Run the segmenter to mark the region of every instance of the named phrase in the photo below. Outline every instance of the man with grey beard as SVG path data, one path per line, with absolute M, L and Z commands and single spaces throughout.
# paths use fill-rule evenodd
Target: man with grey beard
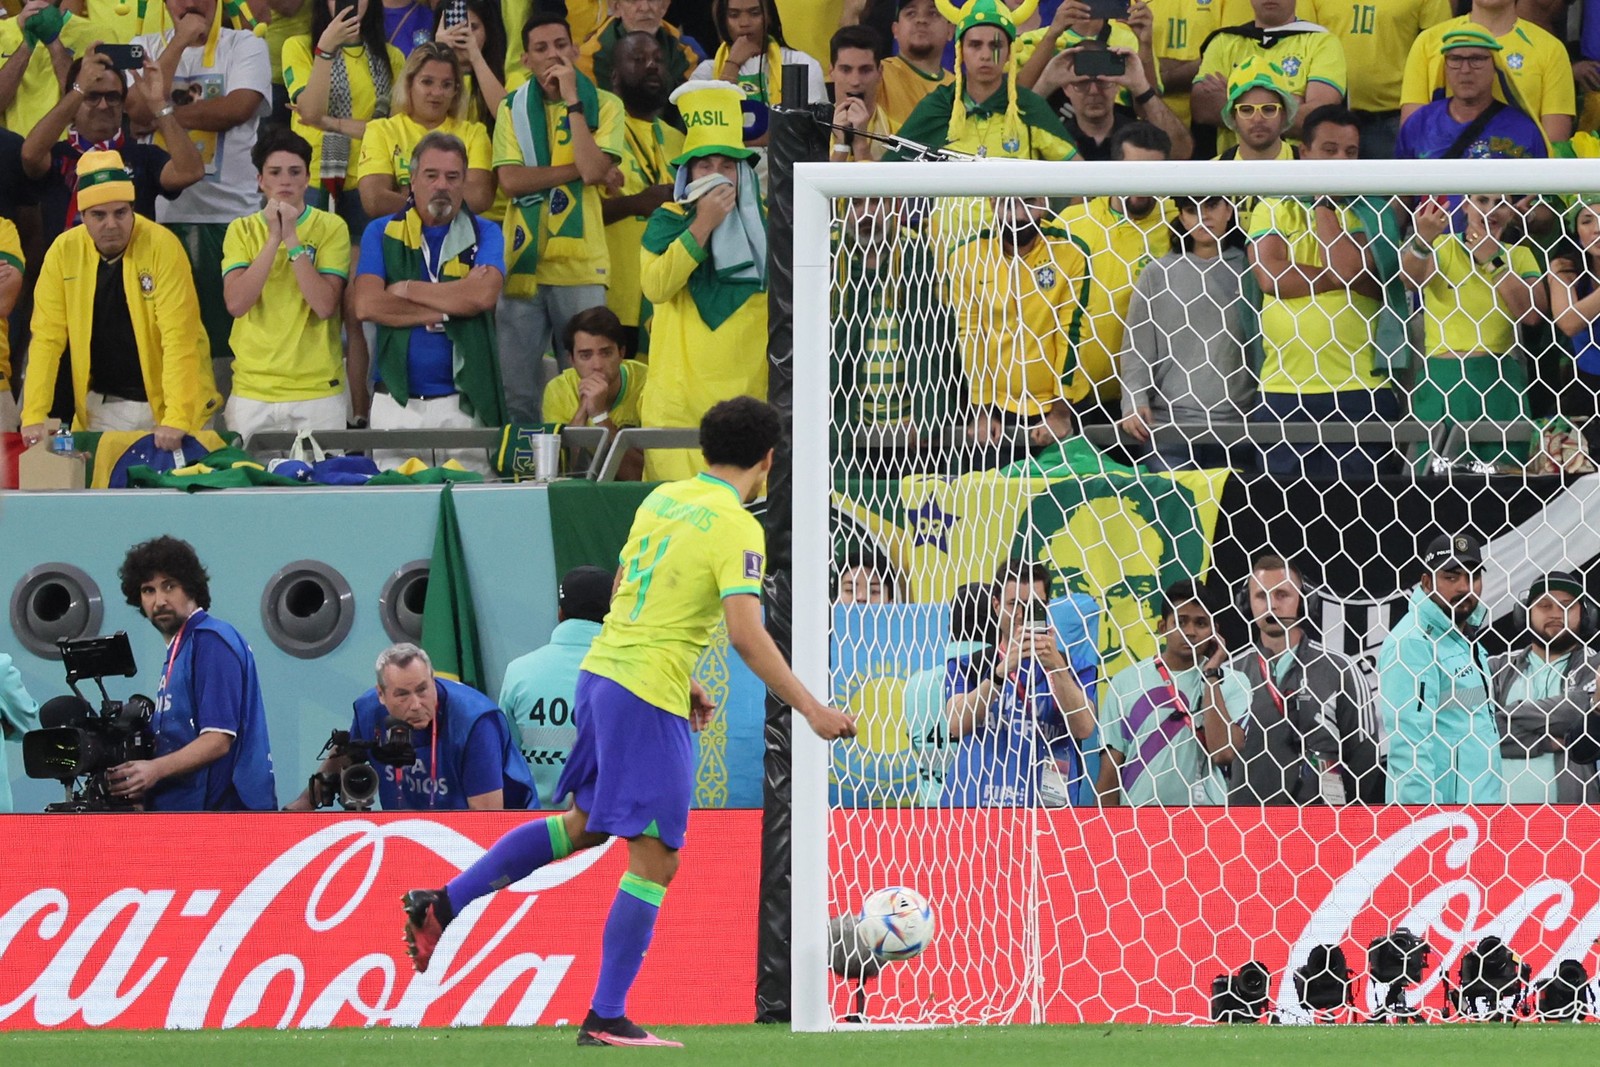
M 505 420 L 493 313 L 505 275 L 504 242 L 499 225 L 477 217 L 463 204 L 467 151 L 459 137 L 435 131 L 420 140 L 411 159 L 412 198 L 401 212 L 373 220 L 363 236 L 354 307 L 361 320 L 377 326 L 377 344 L 373 350 L 371 427 L 375 429 L 455 428 L 501 425 Z M 488 464 L 482 451 L 454 454 L 463 465 L 488 473 Z M 380 468 L 404 456 L 378 451 L 373 455 Z

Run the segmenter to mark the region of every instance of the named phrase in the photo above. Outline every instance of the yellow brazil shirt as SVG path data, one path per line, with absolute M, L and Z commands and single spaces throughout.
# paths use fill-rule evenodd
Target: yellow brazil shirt
M 316 0 L 304 0 L 299 10 L 290 16 L 274 11 L 262 34 L 268 46 L 269 56 L 272 67 L 274 84 L 287 85 L 287 62 L 283 55 L 287 42 L 295 38 L 306 37 L 309 55 L 309 36 L 312 26 L 312 5 Z
M 0 262 L 9 265 L 20 274 L 25 270 L 25 262 L 18 232 L 14 224 L 8 219 L 0 216 Z M 8 320 L 0 316 L 0 388 L 9 388 L 11 373 Z
M 1575 115 L 1575 92 L 1571 66 L 1564 44 L 1539 26 L 1519 18 L 1512 30 L 1496 39 L 1503 49 L 1495 55 L 1497 67 L 1506 75 L 1536 122 L 1544 115 Z M 1400 97 L 1401 105 L 1423 104 L 1432 100 L 1435 92 L 1444 88 L 1444 62 L 1438 46 L 1444 34 L 1456 28 L 1476 27 L 1467 15 L 1435 24 L 1418 36 L 1407 57 Z M 1496 98 L 1504 98 L 1498 84 L 1495 89 Z
M 552 242 L 541 249 L 534 279 L 535 284 L 563 286 L 606 285 L 609 277 L 610 254 L 603 221 L 600 186 L 584 184 L 581 205 L 583 231 L 581 240 Z M 591 132 L 598 147 L 615 161 L 624 157 L 624 107 L 617 96 L 602 90 L 598 92 L 600 107 L 599 123 Z M 500 106 L 493 138 L 492 167 L 534 165 L 538 162 L 528 159 L 518 138 L 511 109 L 514 96 L 508 95 Z M 570 118 L 563 101 L 545 102 L 546 130 L 553 157 L 571 142 Z M 549 191 L 539 210 L 547 214 L 558 190 L 565 199 L 565 188 Z M 508 221 L 508 243 L 511 238 Z
M 344 383 L 343 352 L 340 339 L 341 319 L 337 314 L 326 319 L 319 318 L 304 298 L 288 258 L 289 246 L 279 245 L 260 298 L 246 314 L 235 319 L 229 339 L 234 356 L 232 392 L 263 403 L 317 399 L 341 394 Z M 295 224 L 300 243 L 313 250 L 316 272 L 348 279 L 351 251 L 348 228 L 340 216 L 307 206 Z M 248 268 L 268 242 L 268 231 L 264 216 L 258 212 L 230 222 L 223 243 L 222 274 Z
M 829 66 L 828 60 L 832 35 L 841 27 L 845 0 L 777 0 L 777 5 L 788 47 L 818 58 L 826 74 Z M 711 52 L 717 48 L 718 41 L 701 41 L 702 46 Z
M 363 140 L 356 173 L 357 180 L 372 175 L 385 175 L 393 178 L 398 186 L 407 186 L 410 182 L 410 160 L 415 147 L 428 131 L 408 115 L 401 114 L 370 122 Z M 441 132 L 453 134 L 462 139 L 467 148 L 469 170 L 491 171 L 492 150 L 487 130 L 482 123 L 448 118 L 435 129 Z
M 1235 26 L 1254 22 L 1255 16 L 1250 0 L 1211 0 L 1219 8 L 1215 13 L 1218 27 Z M 1323 7 L 1333 7 L 1337 0 L 1299 0 L 1294 9 L 1297 20 L 1318 24 L 1328 28 L 1332 16 L 1323 11 Z
M 640 414 L 640 399 L 648 380 L 648 365 L 636 360 L 626 359 L 621 362 L 619 390 L 607 413 L 609 420 L 619 428 L 642 426 Z M 579 407 L 578 387 L 581 379 L 576 369 L 568 368 L 546 385 L 543 398 L 543 414 L 547 422 L 562 425 L 570 424 Z
M 1092 393 L 1108 399 L 1122 395 L 1113 357 L 1123 348 L 1126 315 L 1136 279 L 1150 261 L 1171 252 L 1171 221 L 1177 211 L 1169 201 L 1159 201 L 1142 220 L 1129 217 L 1113 206 L 1110 198 L 1102 197 L 1069 208 L 1055 222 L 1067 231 L 1088 256 L 1089 281 L 1085 323 L 1077 348 L 1077 366 L 1067 386 L 1067 398 L 1077 402 Z
M 689 687 L 693 669 L 723 617 L 723 599 L 732 596 L 761 594 L 765 547 L 763 527 L 744 508 L 736 488 L 704 472 L 695 477 L 658 486 L 639 507 L 619 560 L 622 576 L 603 625 L 582 664 L 583 670 L 611 679 L 642 700 L 675 715 L 688 717 Z
M 681 152 L 685 133 L 660 120 L 647 120 L 624 115 L 624 151 L 619 165 L 625 181 L 617 197 L 633 196 L 650 187 L 672 183 L 676 175 L 669 162 Z M 609 251 L 610 269 L 606 303 L 625 326 L 638 326 L 644 318 L 640 277 L 640 251 L 649 216 L 638 215 L 620 218 L 606 226 L 606 239 Z
M 1036 418 L 1064 398 L 1063 377 L 1072 367 L 1089 278 L 1085 250 L 1074 240 L 1052 227 L 1054 232 L 1041 237 L 1020 257 L 1005 251 L 997 239 L 980 235 L 959 246 L 951 255 L 946 298 L 956 316 L 959 342 L 974 406 L 995 407 L 1028 418 Z
M 920 101 L 936 88 L 955 82 L 952 72 L 941 69 L 937 75 L 929 75 L 898 56 L 891 56 L 881 63 L 881 79 L 879 91 L 879 103 L 896 128 L 903 124 Z
M 1433 243 L 1436 271 L 1423 288 L 1425 350 L 1428 355 L 1463 354 L 1505 354 L 1515 345 L 1515 323 L 1503 309 L 1493 278 L 1494 270 L 1486 264 L 1476 264 L 1460 235 L 1443 233 Z M 1509 267 L 1523 278 L 1537 279 L 1541 274 L 1536 257 L 1530 249 L 1520 245 L 1509 248 Z
M 1151 0 L 1149 5 L 1154 19 L 1152 48 L 1157 61 L 1192 62 L 1199 60 L 1201 46 L 1218 25 L 1218 0 Z M 1185 125 L 1191 121 L 1189 84 L 1164 85 L 1163 99 Z
M 1218 34 L 1205 50 L 1195 81 L 1214 73 L 1226 78 L 1236 66 L 1252 58 L 1259 58 L 1278 64 L 1285 73 L 1289 86 L 1297 96 L 1304 98 L 1307 84 L 1314 81 L 1330 85 L 1342 95 L 1346 92 L 1347 70 L 1342 43 L 1331 33 L 1300 33 L 1283 38 L 1270 49 L 1263 48 L 1260 42 L 1234 35 Z M 1223 150 L 1237 143 L 1236 134 L 1220 125 L 1217 131 L 1217 149 Z
M 1265 355 L 1259 386 L 1263 393 L 1320 393 L 1378 388 L 1384 381 L 1373 369 L 1372 325 L 1382 304 L 1377 299 L 1341 289 L 1305 297 L 1283 298 L 1265 294 L 1260 319 Z M 1319 270 L 1325 263 L 1310 207 L 1294 199 L 1261 198 L 1250 217 L 1249 235 L 1254 240 L 1272 232 L 1285 240 L 1291 261 Z M 1364 237 L 1364 228 L 1355 213 L 1342 208 L 1342 223 L 1347 232 Z
M 341 49 L 341 59 L 346 70 L 351 93 L 353 119 L 371 120 L 377 106 L 377 93 L 366 49 L 358 47 Z M 313 62 L 313 47 L 309 35 L 291 37 L 283 47 L 282 77 L 291 103 L 297 103 L 309 81 Z M 323 131 L 302 123 L 296 111 L 291 118 L 291 129 L 311 143 L 313 154 L 310 169 L 312 185 L 319 185 L 321 180 Z M 391 86 L 398 83 L 405 61 L 402 53 L 391 45 L 386 47 Z M 347 174 L 358 165 L 361 157 L 362 139 L 351 139 Z
M 60 85 L 57 80 L 49 48 L 37 45 L 32 50 L 11 105 L 0 114 L 0 125 L 24 137 L 60 100 Z M 101 39 L 89 19 L 69 15 L 61 30 L 59 40 L 71 56 L 80 56 L 97 40 Z M 17 18 L 0 20 L 0 66 L 4 66 L 24 45 L 21 23 Z
M 1364 3 L 1351 3 L 1331 14 L 1327 28 L 1339 37 L 1344 47 L 1347 69 L 1361 73 L 1350 81 L 1349 106 L 1364 111 L 1392 111 L 1399 108 L 1401 84 L 1411 46 L 1423 30 L 1451 18 L 1450 0 L 1372 0 Z

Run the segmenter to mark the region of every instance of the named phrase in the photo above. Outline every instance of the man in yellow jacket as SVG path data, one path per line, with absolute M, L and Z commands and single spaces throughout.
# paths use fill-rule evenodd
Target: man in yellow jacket
M 46 252 L 35 292 L 29 365 L 23 385 L 22 435 L 30 445 L 43 437 L 64 355 L 68 358 L 75 412 L 73 427 L 88 430 L 153 430 L 158 448 L 175 449 L 185 435 L 203 428 L 220 406 L 189 261 L 177 236 L 133 212 L 134 188 L 118 152 L 90 151 L 78 160 L 78 204 L 84 225 L 65 231 Z
M 741 89 L 729 82 L 686 83 L 671 95 L 687 125 L 684 152 L 670 161 L 677 169 L 673 199 L 653 212 L 642 239 L 641 289 L 654 308 L 650 354 L 651 377 L 642 396 L 641 417 L 645 427 L 695 427 L 714 404 L 743 395 L 765 400 L 767 391 L 767 240 L 764 210 L 752 160 L 756 154 L 742 145 Z M 697 450 L 652 450 L 646 453 L 646 481 L 691 479 L 704 465 Z

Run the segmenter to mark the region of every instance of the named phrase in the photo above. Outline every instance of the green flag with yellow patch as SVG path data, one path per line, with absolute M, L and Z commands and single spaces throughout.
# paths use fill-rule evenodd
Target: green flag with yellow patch
M 431 659 L 437 675 L 484 691 L 485 679 L 463 543 L 450 483 L 446 483 L 440 497 L 439 513 L 424 604 L 421 645 Z

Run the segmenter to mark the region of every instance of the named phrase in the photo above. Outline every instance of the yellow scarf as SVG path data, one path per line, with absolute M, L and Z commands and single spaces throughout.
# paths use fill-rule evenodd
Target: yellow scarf
M 781 104 L 782 62 L 781 50 L 775 38 L 768 36 L 762 72 L 754 76 L 739 75 L 737 81 L 749 96 L 769 105 Z M 724 42 L 718 49 L 713 59 L 712 79 L 720 79 L 724 68 L 729 59 L 729 43 Z M 756 91 L 751 91 L 752 85 Z

